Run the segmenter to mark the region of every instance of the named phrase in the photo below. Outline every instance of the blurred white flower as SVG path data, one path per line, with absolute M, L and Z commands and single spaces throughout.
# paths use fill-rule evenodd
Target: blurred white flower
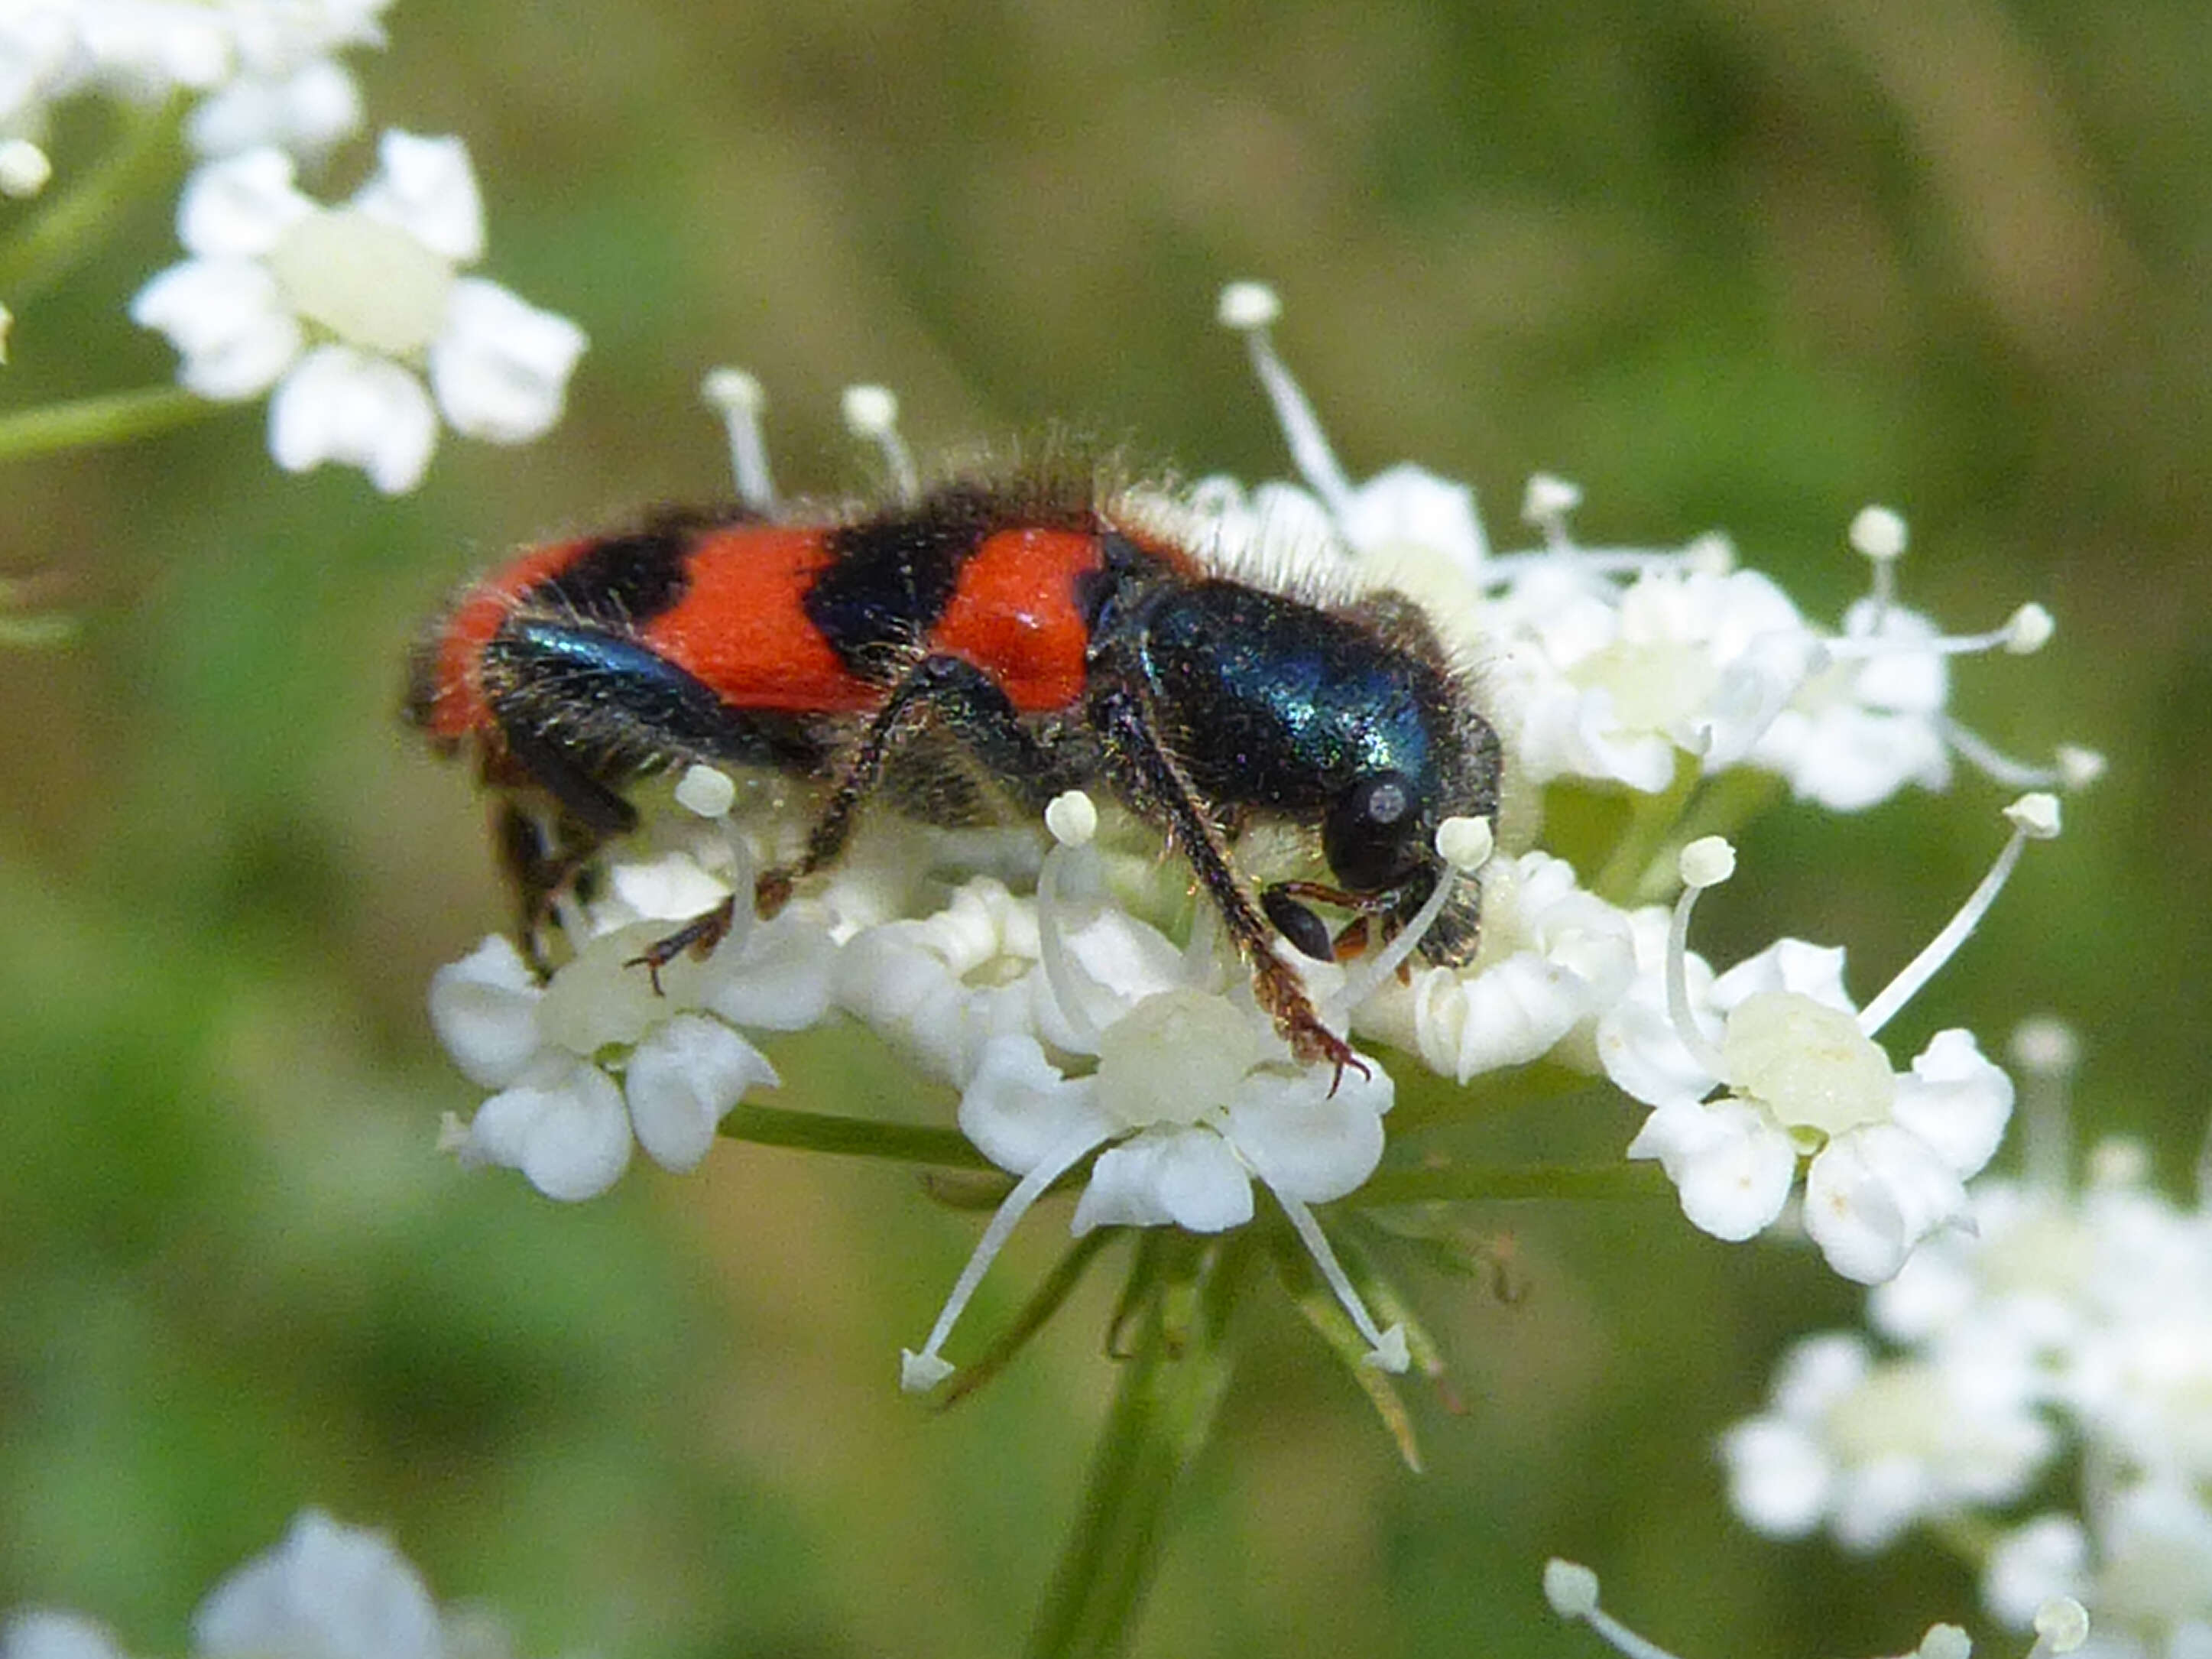
M 1981 1561 L 1983 1601 L 1996 1618 L 2016 1628 L 2039 1627 L 2052 1597 L 2078 1598 L 2093 1617 L 2087 1652 L 2102 1659 L 2167 1659 L 2212 1649 L 2212 1212 L 2177 1205 L 2148 1187 L 2148 1162 L 2138 1146 L 2109 1142 L 2092 1152 L 2086 1184 L 2066 1175 L 2063 1089 L 2077 1046 L 2043 1021 L 2011 1049 L 2026 1076 L 2031 1180 L 1982 1180 L 1972 1189 L 1971 1228 L 1942 1232 L 1869 1297 L 1869 1322 L 1899 1351 L 1881 1360 L 1857 1334 L 1830 1333 L 1800 1344 L 1776 1376 L 1772 1409 L 1730 1430 L 1722 1443 L 1736 1510 L 1759 1530 L 1790 1535 L 1825 1524 L 1855 1548 L 1882 1543 L 1908 1522 L 1941 1517 L 1999 1526 Z M 2077 1513 L 2050 1506 L 2024 1521 L 1993 1515 L 2057 1468 L 2077 1470 Z
M 229 1659 L 280 1653 L 295 1659 L 442 1659 L 443 1644 L 439 1613 L 422 1578 L 381 1533 L 345 1526 L 312 1509 L 298 1517 L 282 1544 L 234 1571 L 210 1595 L 193 1616 L 196 1652 Z
M 420 1576 L 380 1532 L 345 1525 L 312 1508 L 299 1514 L 280 1544 L 233 1571 L 206 1596 L 193 1616 L 191 1654 L 204 1659 L 449 1659 L 464 1653 L 510 1652 L 504 1629 L 477 1608 L 441 1613 Z M 33 1609 L 13 1613 L 0 1633 L 0 1659 L 124 1659 L 123 1651 L 106 1628 L 78 1614 Z
M 179 93 L 202 96 L 186 125 L 195 148 L 212 155 L 269 143 L 312 155 L 359 125 L 360 100 L 350 76 L 332 55 L 349 46 L 383 44 L 380 18 L 390 0 L 20 0 L 0 10 L 0 135 L 42 138 L 51 108 L 71 96 L 96 92 L 149 106 Z
M 435 445 L 439 417 L 461 434 L 509 445 L 538 437 L 560 417 L 568 378 L 586 342 L 573 322 L 529 306 L 495 283 L 459 273 L 483 252 L 483 211 L 473 173 L 460 141 L 388 131 L 380 143 L 380 170 L 343 206 L 325 208 L 296 190 L 291 157 L 268 147 L 205 164 L 187 184 L 178 216 L 180 239 L 192 258 L 155 276 L 132 301 L 132 319 L 165 333 L 183 356 L 179 380 L 203 397 L 235 402 L 270 393 L 270 448 L 281 466 L 297 472 L 333 460 L 361 468 L 385 494 L 404 493 L 420 482 Z
M 2016 1367 L 1909 1361 L 1876 1363 L 1868 1345 L 1854 1334 L 1831 1333 L 1802 1340 L 1787 1353 L 1775 1377 L 1771 1410 L 1729 1429 L 1719 1448 L 1729 1475 L 1731 1504 L 1751 1526 L 1772 1536 L 1800 1536 L 1824 1524 L 1844 1547 L 1857 1552 L 1880 1548 L 1915 1522 L 2017 1498 L 2048 1462 L 2057 1443 L 2054 1431 L 2036 1412 L 2033 1389 Z
M 108 1631 L 94 1620 L 73 1613 L 37 1608 L 13 1611 L 0 1627 L 0 1659 L 125 1659 L 125 1653 Z

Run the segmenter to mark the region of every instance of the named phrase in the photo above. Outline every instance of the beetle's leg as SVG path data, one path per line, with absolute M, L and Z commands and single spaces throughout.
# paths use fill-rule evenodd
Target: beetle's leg
M 495 781 L 507 787 L 533 787 L 552 798 L 562 815 L 550 842 L 526 818 L 501 820 L 501 847 L 522 895 L 527 939 L 542 970 L 536 933 L 561 890 L 606 840 L 636 828 L 637 812 L 615 786 L 641 771 L 688 757 L 801 769 L 817 758 L 802 732 L 769 716 L 728 705 L 705 683 L 620 629 L 574 617 L 520 615 L 509 618 L 483 653 L 486 693 L 504 742 Z M 653 974 L 687 949 L 704 953 L 727 932 L 734 912 L 726 902 L 695 919 L 635 959 Z
M 1158 732 L 1153 720 L 1135 692 L 1116 690 L 1096 698 L 1091 708 L 1116 781 L 1138 809 L 1164 824 L 1253 973 L 1255 996 L 1297 1057 L 1304 1063 L 1324 1061 L 1334 1066 L 1338 1084 L 1346 1066 L 1369 1073 L 1344 1040 L 1323 1025 L 1296 969 L 1273 951 L 1274 932 L 1230 865 L 1224 839 Z
M 512 798 L 502 798 L 495 807 L 493 833 L 497 860 L 509 878 L 518 904 L 518 937 L 528 962 L 542 981 L 550 976 L 552 963 L 544 942 L 559 898 L 574 889 L 580 875 L 606 838 L 565 811 L 556 808 L 550 814 L 533 811 Z
M 933 655 L 921 658 L 896 681 L 841 765 L 823 811 L 811 829 L 800 856 L 793 863 L 763 872 L 756 884 L 756 906 L 763 915 L 773 915 L 788 899 L 793 883 L 836 861 L 849 838 L 861 803 L 878 787 L 889 757 L 928 720 L 937 721 L 973 754 L 991 775 L 1030 788 L 1061 769 L 1050 750 L 1026 727 L 1003 690 L 985 671 L 960 657 Z
M 1056 769 L 1053 756 L 1026 728 L 1002 689 L 981 669 L 963 659 L 938 654 L 920 659 L 894 684 L 841 763 L 824 807 L 811 827 L 799 860 L 763 872 L 755 881 L 756 914 L 772 917 L 787 902 L 795 882 L 836 861 L 850 837 L 860 805 L 879 786 L 887 758 L 927 721 L 936 720 L 958 738 L 994 775 L 1030 781 L 1047 779 Z M 735 918 L 732 899 L 653 945 L 634 962 L 652 972 L 658 989 L 659 969 L 687 951 L 703 957 L 725 938 Z

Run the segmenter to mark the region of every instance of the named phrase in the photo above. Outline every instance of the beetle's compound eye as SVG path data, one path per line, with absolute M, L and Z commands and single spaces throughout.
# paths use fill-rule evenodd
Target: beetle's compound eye
M 1349 787 L 1331 809 L 1322 828 L 1324 851 L 1336 879 L 1349 890 L 1376 892 L 1401 882 L 1422 862 L 1414 789 L 1409 778 L 1396 770 L 1364 775 Z

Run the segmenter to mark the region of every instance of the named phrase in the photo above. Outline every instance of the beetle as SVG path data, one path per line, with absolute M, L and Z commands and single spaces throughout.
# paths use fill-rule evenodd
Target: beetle
M 406 711 L 441 751 L 471 750 L 501 801 L 498 843 L 520 896 L 526 940 L 603 844 L 639 822 L 624 789 L 647 775 L 698 763 L 766 767 L 819 781 L 822 800 L 797 859 L 757 878 L 755 908 L 773 915 L 799 882 L 835 863 L 872 797 L 925 822 L 966 819 L 977 809 L 972 787 L 939 781 L 947 754 L 963 757 L 1016 809 L 1032 812 L 1069 787 L 1102 786 L 1167 836 L 1250 969 L 1257 1000 L 1301 1062 L 1359 1063 L 1326 1025 L 1275 938 L 1325 960 L 1401 927 L 1448 876 L 1433 840 L 1449 816 L 1496 817 L 1501 748 L 1467 673 L 1413 602 L 1396 593 L 1331 594 L 1310 578 L 1261 579 L 1200 554 L 1136 500 L 1079 471 L 951 480 L 884 507 L 826 514 L 659 509 L 627 528 L 528 548 L 466 589 L 425 633 L 411 660 Z M 1316 834 L 1331 881 L 1277 883 L 1255 894 L 1231 861 L 1235 834 L 1258 819 L 1284 820 Z M 1455 891 L 1418 948 L 1431 963 L 1463 963 L 1476 946 L 1476 898 L 1469 884 Z M 638 961 L 654 973 L 683 951 L 709 950 L 732 924 L 734 898 L 659 940 Z M 1354 913 L 1334 939 L 1312 903 Z

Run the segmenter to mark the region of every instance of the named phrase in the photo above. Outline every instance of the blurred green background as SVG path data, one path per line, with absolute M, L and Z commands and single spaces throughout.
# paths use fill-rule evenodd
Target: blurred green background
M 1717 524 L 1822 616 L 1863 586 L 1842 529 L 1869 500 L 1911 517 L 1906 597 L 1964 628 L 2040 597 L 2062 624 L 2044 657 L 1963 666 L 1957 707 L 2019 750 L 2080 740 L 2113 761 L 1960 962 L 1893 1028 L 1898 1054 L 1961 1022 L 1996 1049 L 2021 1014 L 2053 1009 L 2085 1028 L 2084 1124 L 2146 1136 L 2177 1191 L 2189 1179 L 2206 1100 L 2212 667 L 2204 539 L 2212 314 L 2212 13 L 2196 0 L 2105 6 L 1860 0 L 1345 6 L 399 3 L 388 52 L 356 58 L 374 124 L 465 136 L 485 183 L 494 276 L 591 331 L 565 425 L 527 450 L 447 442 L 419 495 L 386 502 L 349 471 L 284 478 L 265 459 L 258 405 L 168 440 L 9 470 L 5 562 L 83 621 L 66 649 L 1 654 L 0 1607 L 31 1599 L 100 1613 L 136 1648 L 174 1650 L 195 1598 L 310 1502 L 392 1529 L 442 1596 L 495 1602 L 531 1654 L 986 1655 L 1016 1648 L 1071 1510 L 1109 1387 L 1102 1284 L 1002 1382 L 943 1418 L 896 1394 L 896 1350 L 921 1336 L 976 1231 L 897 1171 L 726 1146 L 690 1179 L 637 1168 L 611 1198 L 569 1209 L 434 1154 L 438 1115 L 475 1103 L 425 1030 L 426 977 L 504 920 L 468 778 L 425 756 L 395 718 L 404 647 L 451 584 L 517 540 L 726 487 L 721 441 L 695 398 L 702 368 L 737 361 L 766 381 L 781 483 L 828 491 L 866 479 L 835 412 L 848 381 L 896 386 L 919 446 L 965 446 L 1069 422 L 1188 471 L 1282 472 L 1276 432 L 1212 305 L 1224 279 L 1267 276 L 1288 306 L 1279 337 L 1356 474 L 1407 456 L 1475 483 L 1504 541 L 1532 468 L 1580 479 L 1586 536 L 1671 542 Z M 1139 1650 L 1152 1655 L 1589 1653 L 1540 1611 L 1545 1554 L 1593 1562 L 1621 1614 L 1689 1655 L 1893 1653 L 1973 1605 L 1970 1576 L 1918 1542 L 1869 1562 L 1755 1540 L 1728 1518 L 1711 1449 L 1794 1333 L 1855 1318 L 1856 1298 L 1802 1254 L 1715 1245 L 1662 1206 L 1498 1207 L 1470 1218 L 1511 1255 L 1514 1290 L 1433 1279 L 1419 1287 L 1455 1359 L 1464 1415 L 1419 1402 L 1430 1473 L 1413 1478 L 1319 1346 L 1272 1306 L 1180 1524 Z M 1918 946 L 1996 849 L 2002 791 L 1972 780 L 1847 820 L 1786 810 L 1761 823 L 1698 927 L 1717 962 L 1788 933 L 1849 944 L 1862 997 Z M 173 360 L 121 307 L 173 250 L 167 202 L 147 202 L 100 261 L 19 317 L 9 403 L 164 380 Z M 786 1045 L 787 1103 L 922 1109 L 867 1044 Z M 1532 1153 L 1610 1156 L 1634 1114 L 1587 1103 L 1510 1131 Z M 1053 1259 L 1063 1217 L 1030 1225 L 986 1287 L 971 1345 Z M 97 149 L 98 123 L 67 125 L 64 173 Z

